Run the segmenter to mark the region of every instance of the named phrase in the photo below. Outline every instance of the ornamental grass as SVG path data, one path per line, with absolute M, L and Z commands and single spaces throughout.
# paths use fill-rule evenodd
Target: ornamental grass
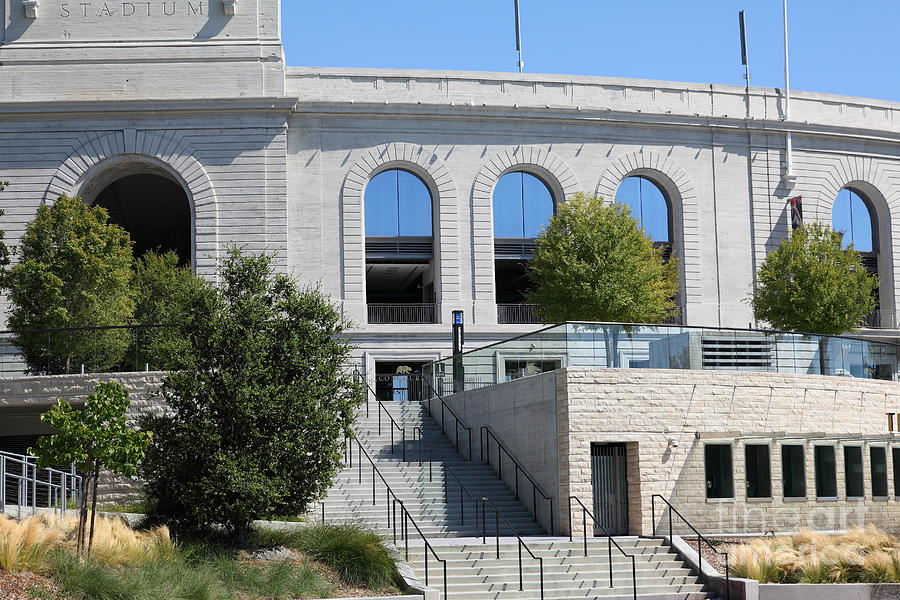
M 733 548 L 731 555 L 732 573 L 737 576 L 758 580 L 763 583 L 900 583 L 900 538 L 872 526 L 851 529 L 840 535 L 830 535 L 804 530 L 790 536 L 761 538 Z

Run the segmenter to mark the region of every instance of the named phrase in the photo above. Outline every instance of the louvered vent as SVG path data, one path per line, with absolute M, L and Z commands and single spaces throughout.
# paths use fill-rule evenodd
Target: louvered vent
M 399 257 L 414 258 L 430 258 L 433 254 L 433 238 L 421 237 L 408 237 L 386 238 L 369 237 L 366 241 L 366 254 L 368 258 L 395 258 Z
M 769 340 L 757 338 L 747 338 L 743 339 L 704 337 L 702 341 L 702 353 L 703 369 L 760 370 L 772 367 L 772 348 Z
M 495 258 L 506 259 L 530 259 L 533 255 L 536 244 L 536 240 L 532 239 L 499 239 L 495 241 Z

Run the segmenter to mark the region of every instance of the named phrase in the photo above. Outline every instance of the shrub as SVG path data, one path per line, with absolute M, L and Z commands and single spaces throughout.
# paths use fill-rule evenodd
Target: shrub
M 365 400 L 361 387 L 342 367 L 351 360 L 344 322 L 330 300 L 316 289 L 302 289 L 288 276 L 275 273 L 272 256 L 248 256 L 233 248 L 220 266 L 219 285 L 205 288 L 196 298 L 190 317 L 182 326 L 181 335 L 191 343 L 184 368 L 168 373 L 162 388 L 170 413 L 145 419 L 143 426 L 155 433 L 143 465 L 147 497 L 157 517 L 183 531 L 208 531 L 222 524 L 236 541 L 246 541 L 251 521 L 304 512 L 309 503 L 325 494 L 342 462 L 342 447 L 356 408 Z
M 301 551 L 320 562 L 335 570 L 346 584 L 353 586 L 362 586 L 378 590 L 388 589 L 395 586 L 396 567 L 395 562 L 379 535 L 362 525 L 346 524 L 328 524 L 308 526 L 291 532 L 275 531 L 262 532 L 257 539 L 264 543 L 286 545 Z

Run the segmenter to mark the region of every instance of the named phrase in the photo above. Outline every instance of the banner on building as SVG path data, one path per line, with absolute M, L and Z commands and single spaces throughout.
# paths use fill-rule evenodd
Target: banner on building
M 802 202 L 802 197 L 798 196 L 790 199 L 788 202 L 790 206 L 791 218 L 791 226 L 794 231 L 803 225 Z

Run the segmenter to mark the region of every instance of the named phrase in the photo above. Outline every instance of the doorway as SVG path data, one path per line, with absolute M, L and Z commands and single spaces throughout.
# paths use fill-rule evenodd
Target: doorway
M 591 447 L 591 456 L 594 514 L 602 528 L 595 526 L 595 535 L 604 535 L 604 530 L 611 535 L 624 535 L 628 533 L 627 459 L 625 443 L 593 443 Z
M 386 362 L 376 361 L 375 366 L 375 393 L 378 401 L 397 401 L 401 402 L 420 401 L 424 398 L 421 373 L 423 366 L 428 363 L 424 361 L 394 361 Z

